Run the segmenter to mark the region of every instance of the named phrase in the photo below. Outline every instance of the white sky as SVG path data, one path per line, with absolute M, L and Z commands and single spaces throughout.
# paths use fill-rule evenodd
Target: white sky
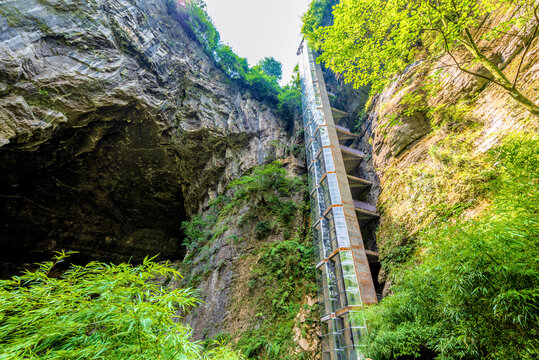
M 205 0 L 208 13 L 213 20 L 221 36 L 221 42 L 230 45 L 239 56 L 247 58 L 250 66 L 252 66 L 265 57 L 272 56 L 283 64 L 283 85 L 290 80 L 293 69 L 297 63 L 296 51 L 301 40 L 301 16 L 308 8 L 309 0 Z

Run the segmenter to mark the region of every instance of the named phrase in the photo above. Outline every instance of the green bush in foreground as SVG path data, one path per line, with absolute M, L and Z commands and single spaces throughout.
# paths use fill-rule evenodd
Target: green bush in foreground
M 67 253 L 59 253 L 54 260 L 40 264 L 38 269 L 12 279 L 0 281 L 0 359 L 205 359 L 236 360 L 240 359 L 230 348 L 217 344 L 205 352 L 199 344 L 190 340 L 191 328 L 179 321 L 178 312 L 184 312 L 198 302 L 190 289 L 171 289 L 155 279 L 173 279 L 181 276 L 177 271 L 163 264 L 158 264 L 147 259 L 140 265 L 123 264 L 115 265 L 93 262 L 85 266 L 73 265 L 58 278 L 48 276 L 51 269 L 67 257 Z
M 375 359 L 408 359 L 421 358 L 452 359 L 535 359 L 539 351 L 539 138 L 535 134 L 522 134 L 512 137 L 489 156 L 499 175 L 491 184 L 492 207 L 478 218 L 444 223 L 431 227 L 418 235 L 421 252 L 408 264 L 395 274 L 393 294 L 365 312 L 369 331 L 366 354 Z

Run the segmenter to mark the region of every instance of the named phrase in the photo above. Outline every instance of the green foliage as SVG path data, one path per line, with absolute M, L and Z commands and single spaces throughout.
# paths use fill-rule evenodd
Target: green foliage
M 207 13 L 204 1 L 200 0 L 188 0 L 186 3 L 189 16 L 187 18 L 187 22 L 194 34 L 196 40 L 200 43 L 205 45 L 204 48 L 208 55 L 213 58 L 216 56 L 215 52 L 220 46 L 221 41 L 219 32 L 216 29 L 211 19 Z
M 300 208 L 292 198 L 299 191 L 306 191 L 306 186 L 302 178 L 288 176 L 286 170 L 277 162 L 253 168 L 251 172 L 231 182 L 228 189 L 228 195 L 221 195 L 212 201 L 209 209 L 204 216 L 197 215 L 182 223 L 182 230 L 184 234 L 183 244 L 187 247 L 189 252 L 183 263 L 185 267 L 189 266 L 194 256 L 198 255 L 199 261 L 206 261 L 210 264 L 211 254 L 209 249 L 213 241 L 221 236 L 230 227 L 227 223 L 230 214 L 239 211 L 243 206 L 248 206 L 248 210 L 240 220 L 239 226 L 243 227 L 248 223 L 256 224 L 253 229 L 258 239 L 262 240 L 266 238 L 275 230 L 288 231 L 290 237 L 290 225 Z M 207 273 L 211 268 L 204 269 L 200 268 L 196 271 L 192 271 L 186 281 L 192 286 L 196 285 Z M 237 235 L 231 235 L 230 240 L 235 243 L 241 243 Z
M 278 95 L 280 91 L 280 87 L 274 78 L 266 74 L 257 67 L 254 67 L 245 75 L 244 82 L 248 85 L 251 92 L 257 99 L 261 100 L 265 99 L 274 104 L 278 103 Z
M 249 71 L 247 60 L 236 55 L 230 46 L 222 44 L 219 33 L 206 11 L 206 5 L 203 0 L 190 0 L 186 2 L 187 6 L 187 22 L 196 40 L 202 45 L 206 54 L 232 79 L 239 80 L 243 80 Z
M 261 358 L 271 360 L 293 360 L 310 359 L 313 354 L 297 349 L 294 328 L 299 329 L 302 334 L 313 328 L 313 324 L 317 321 L 316 307 L 312 307 L 302 304 L 306 296 L 314 296 L 315 288 L 313 260 L 313 251 L 309 229 L 307 195 L 306 186 L 289 182 L 285 184 L 274 179 L 272 187 L 279 188 L 281 193 L 286 194 L 292 189 L 301 189 L 305 196 L 302 207 L 290 200 L 283 201 L 270 211 L 277 215 L 278 222 L 286 224 L 283 231 L 289 230 L 293 217 L 297 218 L 300 213 L 302 220 L 292 237 L 290 233 L 281 241 L 265 243 L 260 247 L 258 260 L 252 271 L 252 276 L 248 286 L 253 290 L 264 288 L 264 292 L 256 292 L 255 300 L 261 310 L 257 320 L 257 328 L 243 334 L 238 342 L 238 346 L 248 358 Z M 302 321 L 298 322 L 298 316 L 299 312 L 303 312 Z
M 245 332 L 238 342 L 238 346 L 246 357 L 250 359 L 279 360 L 308 360 L 313 359 L 314 354 L 310 354 L 299 348 L 294 342 L 294 335 L 293 328 L 297 325 L 295 321 L 278 322 L 273 326 L 269 326 L 265 323 L 258 329 Z
M 258 222 L 255 226 L 254 230 L 256 234 L 258 239 L 262 239 L 266 238 L 271 234 L 272 228 L 271 223 L 267 220 L 263 220 Z
M 204 360 L 241 360 L 246 358 L 242 355 L 237 351 L 233 350 L 230 346 L 227 345 L 230 339 L 228 337 L 221 340 L 217 340 L 212 342 L 205 353 L 205 357 Z
M 295 201 L 290 198 L 299 192 L 305 191 L 306 185 L 301 177 L 289 177 L 283 167 L 277 161 L 267 165 L 254 168 L 250 174 L 241 177 L 231 182 L 229 186 L 233 194 L 228 203 L 223 209 L 223 213 L 227 213 L 243 205 L 250 204 L 250 211 L 244 215 L 244 221 L 251 219 L 259 220 L 254 230 L 262 238 L 270 234 L 275 227 L 282 230 L 287 230 L 299 208 Z
M 65 260 L 68 254 L 60 252 L 53 260 L 40 264 L 38 269 L 10 279 L 0 281 L 0 351 L 2 359 L 206 359 L 217 359 L 240 360 L 239 356 L 229 349 L 219 344 L 204 354 L 200 345 L 190 340 L 191 329 L 179 321 L 178 312 L 184 312 L 198 302 L 190 289 L 174 289 L 164 286 L 157 279 L 178 279 L 181 274 L 166 265 L 154 263 L 148 258 L 139 266 L 128 264 L 114 265 L 96 262 L 92 262 L 85 266 L 73 265 L 58 278 L 48 276 L 51 269 Z
M 264 59 L 260 61 L 257 65 L 262 72 L 271 77 L 277 81 L 281 80 L 282 76 L 282 64 L 278 61 L 272 57 L 265 57 Z
M 274 211 L 277 213 L 281 213 L 282 198 L 291 196 L 300 189 L 305 186 L 303 179 L 299 177 L 288 177 L 287 172 L 278 161 L 262 166 L 255 167 L 250 173 L 232 181 L 229 186 L 233 193 L 232 200 L 226 207 L 234 206 L 239 203 L 244 203 L 247 201 L 254 202 L 258 205 L 264 207 L 263 211 L 267 210 Z
M 274 360 L 307 360 L 310 355 L 297 349 L 294 328 L 298 328 L 297 314 L 301 311 L 305 314 L 304 320 L 298 325 L 302 332 L 312 328 L 316 320 L 316 314 L 310 307 L 304 308 L 303 302 L 306 295 L 314 296 L 313 250 L 311 245 L 308 221 L 307 188 L 303 177 L 289 176 L 281 164 L 275 162 L 266 165 L 253 168 L 250 172 L 231 182 L 227 191 L 227 196 L 220 196 L 211 203 L 210 219 L 196 217 L 183 224 L 184 233 L 190 238 L 186 243 L 197 243 L 198 247 L 192 248 L 201 254 L 216 235 L 216 228 L 223 227 L 233 213 L 237 213 L 241 209 L 245 209 L 240 227 L 250 225 L 257 241 L 257 253 L 252 255 L 254 265 L 248 284 L 248 291 L 252 293 L 252 299 L 237 299 L 252 304 L 243 306 L 254 306 L 258 313 L 252 324 L 253 329 L 242 333 L 236 347 L 247 357 Z M 268 239 L 269 235 L 283 233 L 284 238 Z M 297 196 L 302 194 L 304 198 L 298 201 Z
M 311 20 L 311 15 L 305 17 L 304 32 L 315 38 L 315 46 L 319 45 L 323 51 L 319 59 L 335 72 L 343 74 L 345 79 L 356 86 L 371 85 L 374 91 L 380 91 L 392 78 L 418 59 L 421 52 L 428 52 L 437 56 L 442 53 L 449 54 L 454 66 L 471 75 L 488 80 L 502 87 L 517 101 L 532 113 L 539 115 L 539 107 L 517 90 L 518 70 L 511 81 L 487 55 L 483 54 L 478 45 L 479 40 L 491 40 L 502 35 L 509 36 L 513 33 L 532 31 L 534 36 L 539 36 L 539 32 L 533 30 L 537 8 L 534 0 L 519 0 L 519 11 L 514 8 L 515 2 L 511 0 L 439 0 L 434 3 L 430 0 L 420 0 L 413 2 L 406 0 L 343 0 L 333 11 L 334 25 L 311 30 L 318 22 Z M 513 14 L 493 28 L 487 27 L 486 20 L 490 13 L 504 12 Z M 473 61 L 458 58 L 453 54 L 464 50 Z M 475 66 L 480 63 L 489 75 L 477 72 Z M 474 34 L 485 32 L 480 39 Z
M 316 49 L 318 49 L 321 45 L 319 36 L 317 34 L 316 30 L 321 27 L 332 25 L 332 13 L 333 7 L 339 3 L 339 0 L 312 0 L 307 11 L 302 17 L 302 32 L 309 41 L 309 45 Z
M 192 250 L 200 246 L 205 243 L 207 239 L 211 237 L 212 235 L 213 226 L 215 222 L 215 216 L 209 216 L 203 217 L 196 215 L 189 221 L 183 222 L 181 226 L 184 236 L 183 245 L 185 245 L 188 250 Z
M 180 24 L 187 24 L 188 33 L 192 34 L 192 38 L 200 43 L 203 47 L 205 52 L 220 69 L 239 85 L 249 90 L 256 99 L 267 102 L 275 107 L 289 128 L 296 115 L 301 113 L 301 103 L 290 100 L 292 96 L 290 87 L 281 88 L 278 83 L 282 75 L 282 64 L 272 57 L 266 57 L 257 65 L 250 68 L 246 59 L 235 54 L 231 47 L 221 42 L 220 36 L 206 10 L 206 6 L 203 0 L 187 0 L 187 14 L 180 13 L 174 4 L 168 1 L 169 12 L 175 14 Z
M 379 250 L 385 262 L 395 259 L 397 264 L 404 260 L 401 255 L 412 254 L 414 248 L 415 234 L 423 229 L 437 225 L 441 222 L 459 218 L 469 208 L 486 200 L 489 184 L 497 175 L 492 164 L 487 162 L 484 156 L 477 156 L 474 151 L 476 138 L 483 130 L 481 126 L 461 113 L 460 105 L 439 109 L 435 116 L 444 118 L 437 121 L 441 126 L 431 134 L 433 141 L 428 153 L 430 159 L 403 168 L 391 167 L 385 169 L 385 188 L 390 189 L 398 189 L 398 191 L 382 191 L 379 201 L 385 220 L 381 225 L 377 234 Z M 397 249 L 405 245 L 409 246 L 409 250 Z
M 255 277 L 266 282 L 266 292 L 263 300 L 273 309 L 272 313 L 275 317 L 278 314 L 296 314 L 298 309 L 294 307 L 296 302 L 302 299 L 305 294 L 305 289 L 302 289 L 304 284 L 298 284 L 298 279 L 301 279 L 312 286 L 314 282 L 313 259 L 314 254 L 312 246 L 309 241 L 301 241 L 297 238 L 271 244 L 264 247 L 261 252 L 261 257 L 254 273 Z M 314 291 L 314 288 L 307 289 L 307 293 Z M 290 304 L 294 304 L 292 309 Z
M 182 25 L 190 36 L 202 45 L 206 53 L 213 61 L 219 67 L 233 80 L 239 85 L 248 89 L 256 99 L 268 102 L 276 107 L 286 123 L 292 122 L 294 117 L 300 113 L 301 103 L 289 101 L 281 105 L 280 93 L 287 93 L 282 101 L 289 100 L 290 94 L 287 90 L 280 87 L 278 83 L 282 75 L 282 64 L 272 57 L 266 57 L 257 65 L 250 69 L 246 59 L 239 56 L 233 51 L 231 47 L 222 43 L 221 38 L 206 10 L 206 5 L 203 0 L 188 0 L 187 5 L 187 13 L 180 11 L 173 1 L 167 2 L 168 10 Z M 292 110 L 293 105 L 297 107 Z
M 416 235 L 418 246 L 422 249 L 410 263 L 394 274 L 393 294 L 364 312 L 370 329 L 366 342 L 368 355 L 377 359 L 417 358 L 427 353 L 436 354 L 436 359 L 534 359 L 539 352 L 539 194 L 539 139 L 536 134 L 520 134 L 510 137 L 502 146 L 490 152 L 488 162 L 496 168 L 498 176 L 489 183 L 489 193 L 493 205 L 482 215 L 474 219 L 465 219 L 454 222 L 440 222 Z
M 280 115 L 285 121 L 287 126 L 286 130 L 288 131 L 293 130 L 294 123 L 294 119 L 298 114 L 299 109 L 301 109 L 301 89 L 299 77 L 299 68 L 297 65 L 294 70 L 293 77 L 291 81 L 288 85 L 284 86 L 278 96 L 278 103 L 277 108 Z
M 230 78 L 235 79 L 245 79 L 248 73 L 250 75 L 248 64 L 246 59 L 242 58 L 235 54 L 230 46 L 226 45 L 221 45 L 216 47 L 215 52 L 215 59 L 217 63 Z
M 295 351 L 296 346 L 293 328 L 299 325 L 301 330 L 313 325 L 317 320 L 316 307 L 311 308 L 301 304 L 306 295 L 313 295 L 315 291 L 313 260 L 313 249 L 307 235 L 302 239 L 295 237 L 295 239 L 265 244 L 260 251 L 260 258 L 253 272 L 250 287 L 255 288 L 263 287 L 265 291 L 256 298 L 257 302 L 264 311 L 260 314 L 258 328 L 243 334 L 238 343 L 238 347 L 248 358 L 261 358 L 269 360 L 277 360 L 288 359 L 292 360 L 309 359 L 310 355 L 302 351 Z M 298 324 L 297 314 L 302 310 L 306 315 L 304 320 Z

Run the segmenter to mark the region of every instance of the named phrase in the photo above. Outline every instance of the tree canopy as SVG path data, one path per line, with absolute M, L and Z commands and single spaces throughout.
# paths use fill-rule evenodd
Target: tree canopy
M 407 0 L 344 0 L 333 10 L 334 20 L 333 26 L 321 27 L 307 33 L 308 37 L 315 40 L 315 45 L 321 47 L 322 53 L 319 59 L 336 72 L 343 74 L 346 80 L 357 86 L 372 84 L 374 90 L 378 91 L 386 85 L 388 81 L 416 60 L 421 52 L 428 52 L 435 55 L 448 53 L 452 62 L 449 66 L 456 66 L 462 71 L 475 76 L 486 79 L 502 87 L 518 102 L 533 114 L 539 115 L 539 107 L 517 89 L 522 64 L 530 48 L 539 36 L 539 4 L 533 0 L 523 0 L 516 2 L 508 0 L 419 0 L 411 2 Z M 522 44 L 518 69 L 511 79 L 503 71 L 503 64 L 494 63 L 479 45 L 480 40 L 491 40 L 504 35 L 517 37 Z M 489 27 L 489 18 L 492 13 L 500 13 L 511 14 L 493 27 Z M 462 51 L 471 57 L 471 62 L 455 54 Z M 480 64 L 487 72 L 473 70 L 476 64 Z M 304 31 L 308 30 L 304 24 Z
M 328 26 L 332 24 L 332 13 L 333 7 L 339 3 L 339 0 L 312 0 L 308 10 L 302 15 L 302 33 L 306 36 L 309 41 L 310 46 L 316 48 L 320 47 L 319 38 L 315 35 L 315 31 L 322 26 Z
M 264 59 L 260 61 L 257 65 L 260 69 L 263 72 L 267 75 L 276 79 L 277 81 L 281 80 L 282 76 L 282 64 L 278 61 L 272 57 L 265 57 Z

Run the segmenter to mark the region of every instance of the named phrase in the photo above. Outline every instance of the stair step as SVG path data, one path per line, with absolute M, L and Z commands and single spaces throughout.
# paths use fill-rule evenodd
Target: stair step
M 364 159 L 366 155 L 362 152 L 356 149 L 351 148 L 344 145 L 340 145 L 341 151 L 343 153 L 343 157 L 360 159 Z
M 346 112 L 335 108 L 331 107 L 331 110 L 333 114 L 333 117 L 341 118 L 349 115 L 350 114 Z
M 335 127 L 339 141 L 341 141 L 346 142 L 346 141 L 355 139 L 359 137 L 358 135 L 353 133 L 348 129 L 344 127 L 339 125 L 335 125 Z
M 347 175 L 350 188 L 367 187 L 373 186 L 371 182 L 361 178 L 350 175 Z
M 375 206 L 365 202 L 354 200 L 354 204 L 358 219 L 370 219 L 379 218 L 379 214 L 376 212 L 376 208 Z
M 379 256 L 378 252 L 370 250 L 365 250 L 365 253 L 369 256 L 375 257 L 378 258 Z

